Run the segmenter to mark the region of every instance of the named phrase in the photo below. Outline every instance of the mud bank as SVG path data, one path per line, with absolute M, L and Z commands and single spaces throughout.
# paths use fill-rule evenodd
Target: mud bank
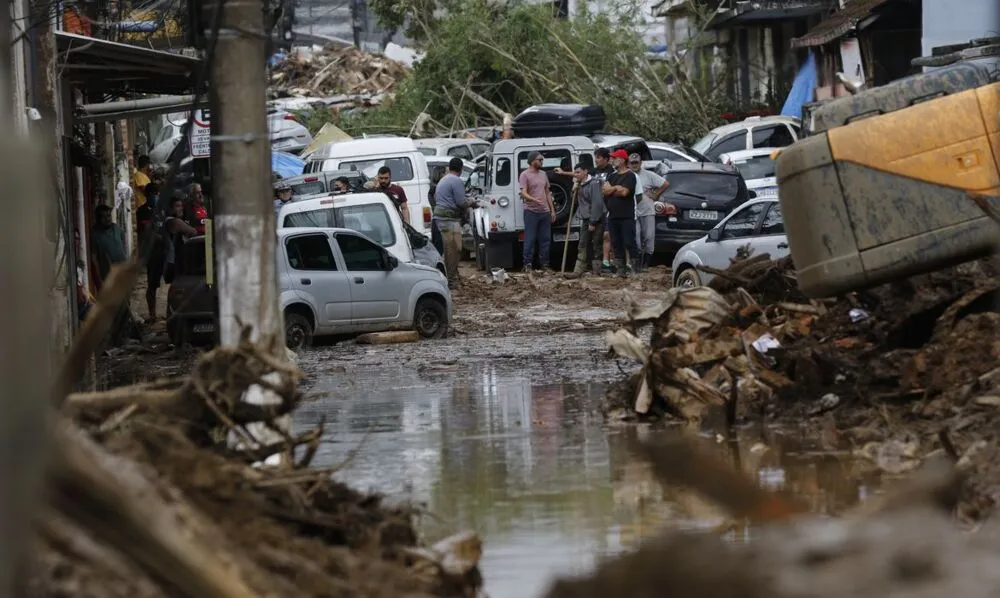
M 654 314 L 631 313 L 647 319 L 632 325 L 638 336 L 622 330 L 617 352 L 630 354 L 628 339 L 647 348 L 631 350 L 631 356 L 649 361 L 642 370 L 621 381 L 605 398 L 604 412 L 615 418 L 699 420 L 712 410 L 726 411 L 733 422 L 764 421 L 809 425 L 828 450 L 849 450 L 867 459 L 873 468 L 892 475 L 909 473 L 928 457 L 944 454 L 969 474 L 957 512 L 961 521 L 979 520 L 992 511 L 1000 494 L 1000 466 L 995 458 L 1000 448 L 994 433 L 1000 423 L 1000 281 L 996 261 L 979 261 L 835 299 L 809 302 L 795 287 L 794 266 L 789 259 L 775 262 L 761 256 L 737 262 L 713 279 L 709 287 L 681 294 L 673 306 Z
M 453 328 L 455 334 L 470 336 L 490 336 L 609 329 L 622 320 L 622 314 L 632 300 L 642 304 L 654 304 L 671 285 L 669 267 L 660 266 L 651 268 L 639 275 L 625 279 L 611 276 L 586 276 L 579 278 L 553 273 L 506 273 L 498 279 L 465 266 L 462 271 L 462 284 L 452 291 L 455 309 Z

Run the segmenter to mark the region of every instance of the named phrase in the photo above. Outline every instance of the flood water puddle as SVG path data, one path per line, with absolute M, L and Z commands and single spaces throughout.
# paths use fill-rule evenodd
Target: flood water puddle
M 684 489 L 662 487 L 653 477 L 648 466 L 628 453 L 629 435 L 679 433 L 649 426 L 609 426 L 595 410 L 607 386 L 600 382 L 537 384 L 537 372 L 503 369 L 484 360 L 440 370 L 386 366 L 371 370 L 324 373 L 321 363 L 306 366 L 312 391 L 325 393 L 325 397 L 302 406 L 296 417 L 297 426 L 311 426 L 326 416 L 326 434 L 314 465 L 327 466 L 348 462 L 336 476 L 357 489 L 384 492 L 390 500 L 422 503 L 433 516 L 424 517 L 423 530 L 431 542 L 458 530 L 473 529 L 482 535 L 485 549 L 481 565 L 487 593 L 493 598 L 530 598 L 543 595 L 554 577 L 587 573 L 600 558 L 636 548 L 640 541 L 666 528 L 710 529 L 725 521 L 721 512 Z M 709 432 L 702 438 L 766 487 L 790 491 L 817 513 L 835 514 L 871 495 L 879 480 L 866 478 L 854 461 L 813 453 L 794 433 L 750 428 L 740 431 L 738 443 L 722 442 Z M 727 532 L 735 542 L 749 538 L 748 529 Z

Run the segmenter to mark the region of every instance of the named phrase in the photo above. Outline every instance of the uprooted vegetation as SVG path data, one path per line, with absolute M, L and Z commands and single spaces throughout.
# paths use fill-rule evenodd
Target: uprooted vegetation
M 482 545 L 475 534 L 460 534 L 427 548 L 422 546 L 412 523 L 416 512 L 406 507 L 387 507 L 378 496 L 358 493 L 331 478 L 334 469 L 310 468 L 323 431 L 323 425 L 293 437 L 283 430 L 281 422 L 301 400 L 298 370 L 245 339 L 238 347 L 221 347 L 200 356 L 190 376 L 118 388 L 106 392 L 69 395 L 61 409 L 67 417 L 57 428 L 50 506 L 40 528 L 40 562 L 32 579 L 30 595 L 37 596 L 323 596 L 474 596 L 482 582 L 477 567 Z M 273 405 L 250 404 L 242 399 L 257 386 L 281 398 Z M 282 465 L 261 467 L 254 464 L 275 453 L 285 456 Z
M 791 258 L 773 261 L 767 255 L 737 259 L 706 286 L 687 290 L 671 289 L 661 305 L 653 309 L 631 308 L 629 325 L 607 336 L 614 353 L 639 361 L 644 366 L 609 390 L 604 409 L 611 417 L 703 422 L 713 410 L 721 411 L 732 424 L 760 419 L 805 423 L 823 431 L 829 449 L 850 449 L 883 472 L 899 474 L 915 469 L 927 455 L 944 452 L 965 469 L 982 474 L 970 478 L 959 515 L 978 520 L 993 508 L 1000 478 L 992 457 L 1000 448 L 990 431 L 1000 425 L 1000 300 L 1000 282 L 994 261 L 979 261 L 835 299 L 809 301 L 797 290 Z M 648 324 L 648 342 L 639 336 Z

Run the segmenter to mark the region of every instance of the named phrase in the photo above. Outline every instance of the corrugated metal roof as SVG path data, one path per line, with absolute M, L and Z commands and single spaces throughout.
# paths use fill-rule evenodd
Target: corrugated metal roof
M 854 30 L 859 23 L 871 15 L 872 11 L 894 0 L 848 0 L 844 8 L 822 21 L 806 34 L 791 41 L 791 46 L 795 48 L 813 47 L 823 45 L 840 38 Z

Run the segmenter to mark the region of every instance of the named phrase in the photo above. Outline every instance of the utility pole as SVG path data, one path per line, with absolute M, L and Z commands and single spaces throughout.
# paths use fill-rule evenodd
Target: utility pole
M 270 147 L 266 111 L 265 53 L 271 32 L 264 29 L 264 4 L 262 0 L 204 0 L 204 22 L 208 28 L 214 27 L 217 3 L 222 3 L 220 24 L 209 76 L 213 218 L 214 256 L 218 302 L 220 344 L 232 347 L 239 343 L 244 326 L 252 326 L 252 340 L 267 343 L 275 358 L 286 359 L 283 319 L 278 306 L 278 290 L 275 267 L 275 248 L 276 236 L 272 189 Z M 241 399 L 248 403 L 262 405 L 282 404 L 281 398 L 272 391 L 253 384 Z M 283 437 L 262 424 L 252 424 L 246 428 L 259 446 L 278 442 Z M 249 448 L 236 435 L 231 432 L 229 442 L 234 448 Z M 281 383 L 279 373 L 265 375 L 268 382 Z M 275 423 L 290 430 L 290 421 L 285 417 Z M 212 34 L 209 30 L 206 43 L 212 44 Z M 280 456 L 267 462 L 278 465 Z
M 244 325 L 253 326 L 253 339 L 276 338 L 283 349 L 283 328 L 278 308 L 275 268 L 275 225 L 271 189 L 270 143 L 266 119 L 265 50 L 269 32 L 264 31 L 264 6 L 262 0 L 204 0 L 203 24 L 210 29 L 213 25 L 217 2 L 222 2 L 221 20 L 211 70 L 209 97 L 210 101 L 213 219 L 221 344 L 231 346 L 238 344 Z

